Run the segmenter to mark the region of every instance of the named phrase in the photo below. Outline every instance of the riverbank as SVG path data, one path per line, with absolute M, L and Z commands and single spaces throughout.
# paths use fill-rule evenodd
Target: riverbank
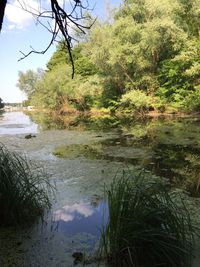
M 25 107 L 22 109 L 17 111 L 22 111 L 27 113 L 32 112 L 38 113 L 39 112 L 50 114 L 54 117 L 58 116 L 80 116 L 85 117 L 89 116 L 94 117 L 112 116 L 120 118 L 125 117 L 125 118 L 129 118 L 152 117 L 182 117 L 186 117 L 190 118 L 195 117 L 200 117 L 200 112 L 184 112 L 172 109 L 168 109 L 162 112 L 158 110 L 153 110 L 142 112 L 131 112 L 131 111 L 127 113 L 121 112 L 113 112 L 108 108 L 97 109 L 93 109 L 86 111 L 79 111 L 75 109 L 69 109 L 62 111 L 54 111 L 46 109 L 42 109 Z

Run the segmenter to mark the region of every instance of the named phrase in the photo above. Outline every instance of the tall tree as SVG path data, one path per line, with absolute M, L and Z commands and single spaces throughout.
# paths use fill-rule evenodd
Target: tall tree
M 121 94 L 131 89 L 139 89 L 147 91 L 153 91 L 156 87 L 156 75 L 160 62 L 164 59 L 173 57 L 179 52 L 188 36 L 184 31 L 176 22 L 176 11 L 179 7 L 178 2 L 170 0 L 127 0 L 119 11 L 115 16 L 115 22 L 111 25 L 101 25 L 92 31 L 90 44 L 88 44 L 88 55 L 99 67 L 106 76 L 110 76 L 112 80 L 116 81 L 115 86 Z
M 18 75 L 19 75 L 17 86 L 22 92 L 26 94 L 27 98 L 30 99 L 33 93 L 36 89 L 36 86 L 38 82 L 42 79 L 44 74 L 43 70 L 39 69 L 36 72 L 31 70 L 27 70 L 26 72 L 19 71 Z

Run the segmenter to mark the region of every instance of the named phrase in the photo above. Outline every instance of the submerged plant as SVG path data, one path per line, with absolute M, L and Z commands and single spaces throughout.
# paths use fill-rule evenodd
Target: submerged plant
M 181 198 L 176 195 L 170 193 L 165 182 L 159 178 L 150 176 L 150 173 L 141 172 L 139 173 L 124 174 L 121 178 L 115 178 L 107 191 L 109 219 L 107 225 L 102 229 L 101 250 L 113 266 L 155 267 L 157 266 L 168 267 L 185 267 L 191 266 L 191 262 L 193 245 L 193 235 L 194 231 L 189 214 Z
M 21 225 L 25 225 L 30 224 L 35 221 L 39 217 L 43 217 L 44 212 L 45 208 L 51 208 L 49 193 L 53 191 L 53 187 L 49 182 L 48 177 L 41 168 L 36 167 L 29 161 L 25 158 L 16 153 L 10 151 L 4 146 L 0 144 L 0 226 Z

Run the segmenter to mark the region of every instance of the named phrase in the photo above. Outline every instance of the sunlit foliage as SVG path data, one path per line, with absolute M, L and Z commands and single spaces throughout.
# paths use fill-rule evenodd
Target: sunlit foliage
M 66 111 L 68 109 L 88 110 L 92 107 L 107 107 L 113 112 L 120 108 L 125 96 L 141 94 L 145 95 L 151 103 L 146 106 L 159 111 L 163 111 L 167 108 L 183 111 L 196 111 L 199 107 L 200 61 L 200 45 L 199 41 L 200 31 L 199 23 L 200 15 L 200 2 L 196 0 L 129 0 L 124 2 L 114 15 L 112 23 L 97 22 L 84 40 L 80 40 L 79 44 L 74 46 L 72 53 L 74 58 L 75 72 L 75 79 L 71 81 L 70 60 L 62 42 L 58 45 L 57 49 L 47 64 L 47 70 L 42 78 L 38 80 L 38 74 L 34 76 L 32 72 L 20 73 L 18 86 L 21 90 L 26 92 L 32 104 L 54 110 Z M 128 108 L 132 109 L 131 104 Z

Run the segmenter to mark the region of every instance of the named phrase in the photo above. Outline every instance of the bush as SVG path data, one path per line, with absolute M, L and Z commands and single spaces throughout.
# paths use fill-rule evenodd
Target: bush
M 123 112 L 124 108 L 127 112 L 132 112 L 136 111 L 140 112 L 144 112 L 148 110 L 150 106 L 150 97 L 145 94 L 145 93 L 139 90 L 131 90 L 123 95 L 120 101 L 120 108 L 121 106 Z
M 187 111 L 199 111 L 200 109 L 200 85 L 198 86 L 196 86 L 194 91 L 192 92 L 187 96 L 186 97 L 184 101 L 183 102 L 184 107 L 186 110 Z
M 49 193 L 52 192 L 53 188 L 50 184 L 47 176 L 42 170 L 37 168 L 30 163 L 27 159 L 22 157 L 18 154 L 10 151 L 4 146 L 0 144 L 0 219 L 0 226 L 23 225 L 31 224 L 33 222 L 39 217 L 43 217 L 43 213 L 45 208 L 50 208 L 51 204 L 50 203 Z
M 107 224 L 103 229 L 102 234 L 101 250 L 105 253 L 106 257 L 111 261 L 112 266 L 119 266 L 152 267 L 158 266 L 173 267 L 191 266 L 191 259 L 193 244 L 193 228 L 191 223 L 189 214 L 184 204 L 181 199 L 173 199 L 172 195 L 167 191 L 166 185 L 161 179 L 153 177 L 149 177 L 149 174 L 143 172 L 129 175 L 125 174 L 119 179 L 115 178 L 107 192 L 108 202 L 109 220 Z

